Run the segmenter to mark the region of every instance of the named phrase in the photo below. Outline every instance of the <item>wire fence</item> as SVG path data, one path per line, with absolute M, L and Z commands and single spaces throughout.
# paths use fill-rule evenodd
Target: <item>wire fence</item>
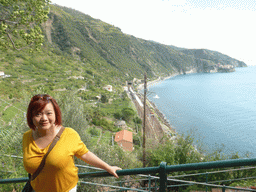
M 79 182 L 82 186 L 84 185 L 95 186 L 102 191 L 159 191 L 159 183 L 162 178 L 159 176 L 140 174 L 136 174 L 133 176 L 123 176 L 121 180 L 111 180 L 105 179 L 107 180 L 97 179 L 92 181 L 91 177 L 93 177 L 97 174 L 102 173 L 103 169 L 92 167 L 92 166 L 76 164 L 76 166 L 80 169 L 80 178 Z M 243 180 L 256 179 L 256 176 L 243 178 L 236 178 L 225 180 L 209 181 L 205 177 L 205 182 L 199 181 L 195 181 L 180 179 L 176 178 L 186 178 L 190 177 L 197 178 L 194 176 L 206 176 L 212 174 L 229 173 L 234 172 L 245 171 L 249 171 L 255 170 L 256 167 L 252 166 L 247 166 L 249 167 L 244 167 L 227 169 L 200 173 L 192 174 L 186 174 L 171 176 L 166 177 L 167 184 L 166 188 L 171 191 L 174 187 L 173 191 L 177 191 L 177 189 L 190 186 L 195 185 L 205 186 L 207 192 L 207 187 L 214 188 L 215 190 L 220 189 L 222 191 L 228 188 L 230 192 L 232 191 L 236 192 L 241 191 L 256 191 L 255 189 L 246 188 L 238 187 L 225 186 L 223 183 L 228 182 Z M 14 155 L 9 155 L 5 154 L 0 156 L 16 159 L 21 163 L 23 157 Z M 11 182 L 24 182 L 27 180 L 20 178 L 12 181 L 8 180 Z M 84 180 L 86 174 L 91 178 L 88 181 Z M 97 172 L 90 173 L 90 170 L 96 170 Z M 0 180 L 0 184 L 4 184 L 4 180 Z M 6 172 L 6 174 L 11 174 L 14 172 Z M 178 167 L 179 165 L 174 166 L 168 166 L 171 167 Z M 84 173 L 85 169 L 88 173 Z M 173 184 L 168 184 L 169 181 Z M 221 185 L 215 183 L 222 183 Z M 216 161 L 211 163 L 217 163 Z M 88 175 L 92 174 L 92 176 Z M 101 181 L 101 183 L 98 182 Z

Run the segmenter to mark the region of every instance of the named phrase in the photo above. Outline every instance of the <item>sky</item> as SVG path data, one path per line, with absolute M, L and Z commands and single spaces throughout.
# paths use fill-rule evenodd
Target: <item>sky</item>
M 113 25 L 121 29 L 123 33 L 147 40 L 152 40 L 167 45 L 171 45 L 184 48 L 199 49 L 207 49 L 217 51 L 244 62 L 248 65 L 256 65 L 256 55 L 255 51 L 256 39 L 256 29 L 255 25 L 256 13 L 256 0 L 51 0 L 53 4 L 57 4 L 62 6 L 69 7 L 84 13 L 92 17 Z

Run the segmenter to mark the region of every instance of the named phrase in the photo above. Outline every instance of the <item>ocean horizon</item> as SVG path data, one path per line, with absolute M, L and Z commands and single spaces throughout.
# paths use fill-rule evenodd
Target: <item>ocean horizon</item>
M 187 134 L 192 132 L 196 140 L 202 142 L 203 149 L 209 152 L 222 148 L 226 155 L 237 153 L 241 156 L 248 154 L 252 157 L 256 157 L 255 151 L 256 141 L 256 101 L 255 97 L 256 93 L 256 66 L 241 68 L 236 68 L 236 72 L 230 73 L 195 73 L 191 74 L 174 76 L 163 81 L 149 85 L 149 93 L 148 97 L 166 117 L 172 127 L 180 134 Z

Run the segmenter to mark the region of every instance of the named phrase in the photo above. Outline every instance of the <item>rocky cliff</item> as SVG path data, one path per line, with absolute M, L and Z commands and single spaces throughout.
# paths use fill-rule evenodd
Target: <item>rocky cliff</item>
M 196 67 L 197 72 L 233 72 L 235 71 L 234 67 L 247 67 L 247 65 L 243 62 L 230 57 L 221 53 L 214 51 L 203 49 L 183 49 L 182 52 L 194 58 L 196 63 Z

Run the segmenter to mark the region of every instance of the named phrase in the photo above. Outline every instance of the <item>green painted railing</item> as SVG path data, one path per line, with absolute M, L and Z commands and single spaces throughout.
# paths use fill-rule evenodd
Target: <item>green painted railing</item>
M 165 192 L 167 188 L 167 174 L 171 172 L 184 171 L 194 170 L 209 169 L 221 168 L 230 167 L 247 166 L 256 165 L 256 158 L 251 158 L 253 159 L 241 159 L 229 160 L 217 161 L 209 162 L 193 163 L 189 164 L 173 165 L 167 166 L 166 162 L 162 162 L 159 167 L 149 167 L 143 168 L 129 169 L 121 170 L 117 171 L 118 175 L 121 176 L 129 175 L 146 174 L 158 174 L 159 176 L 160 182 L 159 191 L 161 192 Z M 106 177 L 111 176 L 110 174 L 105 171 L 99 171 L 97 172 L 79 173 L 79 177 L 81 178 L 90 177 Z M 0 180 L 0 184 L 15 183 L 25 182 L 29 179 L 27 178 L 18 178 L 14 179 L 2 179 Z M 229 188 L 227 187 L 223 187 L 223 191 L 225 191 L 225 188 Z M 207 183 L 202 183 L 203 185 L 207 185 Z M 254 190 L 247 190 L 250 191 L 256 191 Z

